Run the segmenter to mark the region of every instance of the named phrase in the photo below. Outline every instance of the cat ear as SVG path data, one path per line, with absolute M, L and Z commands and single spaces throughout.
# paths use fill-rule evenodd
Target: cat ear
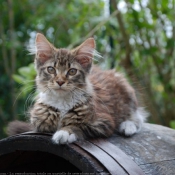
M 94 52 L 95 48 L 95 42 L 94 38 L 90 38 L 88 39 L 81 44 L 76 50 L 76 54 L 77 56 L 75 58 L 78 63 L 84 68 L 85 68 L 88 72 L 91 66 Z
M 48 60 L 51 58 L 53 49 L 51 44 L 49 42 L 45 37 L 43 34 L 39 33 L 36 36 L 35 44 L 36 46 L 37 52 L 36 50 L 37 57 L 39 60 L 41 64 L 43 64 Z

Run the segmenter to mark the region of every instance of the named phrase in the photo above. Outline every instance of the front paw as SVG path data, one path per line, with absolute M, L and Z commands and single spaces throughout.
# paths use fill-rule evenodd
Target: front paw
M 73 133 L 71 134 L 68 132 L 63 130 L 59 130 L 61 131 L 58 131 L 53 135 L 52 140 L 54 143 L 59 144 L 66 144 L 74 142 L 77 140 L 77 136 L 74 134 Z

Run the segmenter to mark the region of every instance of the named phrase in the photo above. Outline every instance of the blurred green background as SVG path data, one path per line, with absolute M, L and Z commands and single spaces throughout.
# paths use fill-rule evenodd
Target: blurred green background
M 0 138 L 6 137 L 5 133 L 8 122 L 15 119 L 26 120 L 26 115 L 27 109 L 32 105 L 35 87 L 34 86 L 35 71 L 33 65 L 33 56 L 29 55 L 26 48 L 30 44 L 34 43 L 35 37 L 37 32 L 41 32 L 57 47 L 64 47 L 73 48 L 89 37 L 93 36 L 97 44 L 97 49 L 104 58 L 94 62 L 104 69 L 113 68 L 124 73 L 136 90 L 141 102 L 150 113 L 149 122 L 164 125 L 170 127 L 175 128 L 175 51 L 175 4 L 174 0 L 63 0 L 0 0 Z

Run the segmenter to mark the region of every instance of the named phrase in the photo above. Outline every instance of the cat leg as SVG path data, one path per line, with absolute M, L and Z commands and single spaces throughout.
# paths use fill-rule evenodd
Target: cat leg
M 77 123 L 77 125 L 72 125 L 66 126 L 62 128 L 53 135 L 52 140 L 54 143 L 61 144 L 65 144 L 74 142 L 78 140 L 81 140 L 89 138 L 103 137 L 108 137 L 113 134 L 113 133 L 115 129 L 115 123 L 108 120 L 102 118 L 98 118 L 98 119 L 94 121 L 90 121 L 86 123 Z
M 148 113 L 144 111 L 144 109 L 140 107 L 139 106 L 136 111 L 132 112 L 131 117 L 127 120 L 123 121 L 119 126 L 119 131 L 120 133 L 125 135 L 126 136 L 130 136 L 140 131 L 141 128 L 143 123 L 148 115 Z
M 81 129 L 80 130 L 79 126 L 82 122 L 82 117 L 77 115 L 77 114 L 73 112 L 70 112 L 66 114 L 61 121 L 60 125 L 61 125 L 59 130 L 55 132 L 52 138 L 52 141 L 57 144 L 65 144 L 74 142 L 81 138 L 82 140 L 83 136 Z
M 55 110 L 47 106 L 40 103 L 36 103 L 34 107 L 30 110 L 30 121 L 35 131 L 40 132 L 55 132 L 57 130 L 58 124 L 60 113 L 59 111 L 55 111 Z
M 66 114 L 63 118 L 61 122 L 61 126 L 63 126 L 53 135 L 52 140 L 54 143 L 61 144 L 65 144 L 74 142 L 78 140 L 82 140 L 89 137 L 95 137 L 95 134 L 100 135 L 102 134 L 96 134 L 102 131 L 98 131 L 98 129 L 101 129 L 96 125 L 100 124 L 99 125 L 103 126 L 101 122 L 94 122 L 94 126 L 92 123 L 93 123 L 93 114 L 92 110 L 90 110 L 89 106 L 85 105 L 81 105 L 83 106 L 79 106 L 73 109 L 73 111 Z
M 77 112 L 71 112 L 65 115 L 61 121 L 62 125 L 62 126 L 59 131 L 58 131 L 53 135 L 52 140 L 54 143 L 61 144 L 65 144 L 74 142 L 78 140 L 81 140 L 89 138 L 104 137 L 108 137 L 113 134 L 114 131 L 116 126 L 113 117 L 112 118 L 109 114 L 103 113 L 99 113 L 94 116 L 93 110 L 86 108 L 86 106 L 81 106 L 75 111 Z M 80 115 L 80 114 L 84 114 L 85 115 Z
M 52 140 L 54 143 L 59 144 L 66 144 L 74 142 L 78 140 L 82 140 L 90 138 L 107 137 L 108 137 L 113 134 L 113 133 L 115 129 L 115 125 L 112 121 L 112 124 L 110 121 L 101 119 L 99 119 L 93 122 L 89 121 L 88 123 L 77 124 L 77 126 L 73 125 L 67 126 L 62 128 L 53 135 Z
M 87 115 L 90 113 L 89 106 L 90 105 L 83 104 L 83 105 L 76 107 L 73 110 L 73 112 L 70 112 L 64 116 L 63 120 L 61 121 L 63 128 L 55 133 L 52 138 L 52 140 L 54 143 L 61 144 L 65 144 L 74 142 L 81 138 L 81 139 L 84 138 L 83 134 L 81 129 L 75 126 L 76 125 L 80 125 L 85 122 L 87 122 L 84 120 L 87 120 L 90 116 L 90 119 L 92 115 Z

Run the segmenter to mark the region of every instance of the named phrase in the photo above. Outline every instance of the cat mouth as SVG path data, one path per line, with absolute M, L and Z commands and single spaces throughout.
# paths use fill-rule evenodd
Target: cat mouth
M 60 91 L 58 92 L 62 91 L 66 91 L 67 90 L 61 87 L 57 88 L 54 88 L 55 91 Z
M 65 91 L 65 89 L 61 88 L 57 88 L 54 90 L 61 91 Z

